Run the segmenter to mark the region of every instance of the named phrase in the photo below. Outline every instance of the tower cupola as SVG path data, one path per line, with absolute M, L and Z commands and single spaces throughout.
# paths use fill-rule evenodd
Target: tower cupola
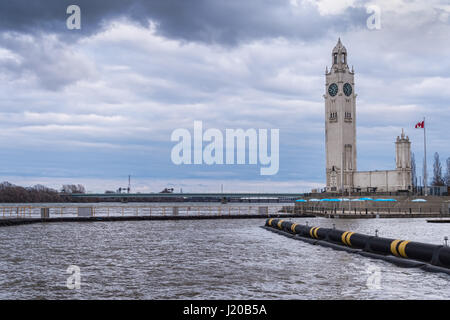
M 332 52 L 332 68 L 337 68 L 339 69 L 348 68 L 347 61 L 347 51 L 345 47 L 341 42 L 340 38 L 339 38 L 337 43 Z

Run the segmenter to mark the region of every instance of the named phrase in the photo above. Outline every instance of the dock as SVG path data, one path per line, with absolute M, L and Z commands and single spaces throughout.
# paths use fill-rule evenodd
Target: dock
M 320 213 L 316 212 L 310 212 L 306 211 L 305 214 L 312 214 L 317 217 L 333 218 L 340 219 L 362 219 L 385 218 L 431 218 L 450 217 L 450 214 L 444 214 L 437 212 L 414 213 L 404 212 L 379 212 L 357 213 L 356 214 L 350 213 L 344 213 L 324 212 Z M 450 222 L 448 218 L 447 222 Z M 440 221 L 438 220 L 432 220 L 435 221 Z M 429 222 L 431 220 L 426 220 Z
M 387 218 L 450 218 L 450 203 L 446 201 L 447 197 L 428 197 L 426 202 L 411 202 L 415 197 L 395 197 L 396 199 L 390 202 L 377 202 L 370 198 L 369 201 L 362 201 L 354 202 L 350 201 L 342 202 L 324 202 L 316 200 L 316 202 L 300 202 L 292 206 L 286 208 L 286 212 L 312 214 L 319 217 L 332 218 L 354 219 Z
M 427 219 L 427 222 L 430 223 L 450 223 L 450 219 Z

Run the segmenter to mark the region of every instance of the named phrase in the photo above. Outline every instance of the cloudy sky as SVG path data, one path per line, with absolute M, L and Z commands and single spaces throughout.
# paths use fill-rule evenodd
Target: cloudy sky
M 433 152 L 439 152 L 442 160 L 449 157 L 450 85 L 450 4 L 446 1 L 383 0 L 379 1 L 337 0 L 149 0 L 70 0 L 1 0 L 0 5 L 0 179 L 27 186 L 39 183 L 58 188 L 64 183 L 82 183 L 92 192 L 101 192 L 127 185 L 127 177 L 131 173 L 133 192 L 156 192 L 167 186 L 186 192 L 203 191 L 216 192 L 224 184 L 224 191 L 281 192 L 302 192 L 324 185 L 325 176 L 324 127 L 324 74 L 326 66 L 330 67 L 332 49 L 340 37 L 348 52 L 348 63 L 354 66 L 357 98 L 357 134 L 358 170 L 394 169 L 394 140 L 404 127 L 411 140 L 420 176 L 423 156 L 423 130 L 414 129 L 414 124 L 426 116 L 429 169 Z M 174 165 L 169 154 L 176 143 L 170 140 L 171 133 L 179 127 L 193 131 L 194 120 L 202 121 L 205 129 L 280 129 L 280 166 L 277 175 L 260 176 L 260 165 Z M 81 8 L 81 30 L 70 30 L 66 28 L 67 6 L 75 4 Z M 371 4 L 380 7 L 381 29 L 368 29 L 367 19 L 372 15 L 366 11 Z

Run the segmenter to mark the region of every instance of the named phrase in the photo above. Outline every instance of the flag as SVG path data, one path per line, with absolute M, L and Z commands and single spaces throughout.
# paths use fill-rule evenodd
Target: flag
M 420 121 L 422 122 L 418 122 L 415 126 L 415 128 L 424 128 L 424 121 Z

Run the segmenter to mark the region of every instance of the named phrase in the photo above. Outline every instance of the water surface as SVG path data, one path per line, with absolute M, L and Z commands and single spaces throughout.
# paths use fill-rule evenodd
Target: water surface
M 416 269 L 401 268 L 386 262 L 293 240 L 260 228 L 265 223 L 264 219 L 236 220 L 146 221 L 35 224 L 0 228 L 0 299 L 406 299 L 450 299 L 450 276 L 446 274 L 432 273 Z M 450 236 L 449 224 L 427 224 L 425 219 L 386 219 L 354 220 L 315 218 L 292 219 L 298 223 L 327 227 L 332 227 L 372 234 L 378 229 L 380 236 L 442 244 L 444 236 Z M 66 282 L 68 275 L 66 271 L 69 265 L 78 265 L 81 271 L 81 288 L 77 290 L 67 289 Z M 381 272 L 381 289 L 372 289 L 367 286 L 368 270 L 376 266 Z

